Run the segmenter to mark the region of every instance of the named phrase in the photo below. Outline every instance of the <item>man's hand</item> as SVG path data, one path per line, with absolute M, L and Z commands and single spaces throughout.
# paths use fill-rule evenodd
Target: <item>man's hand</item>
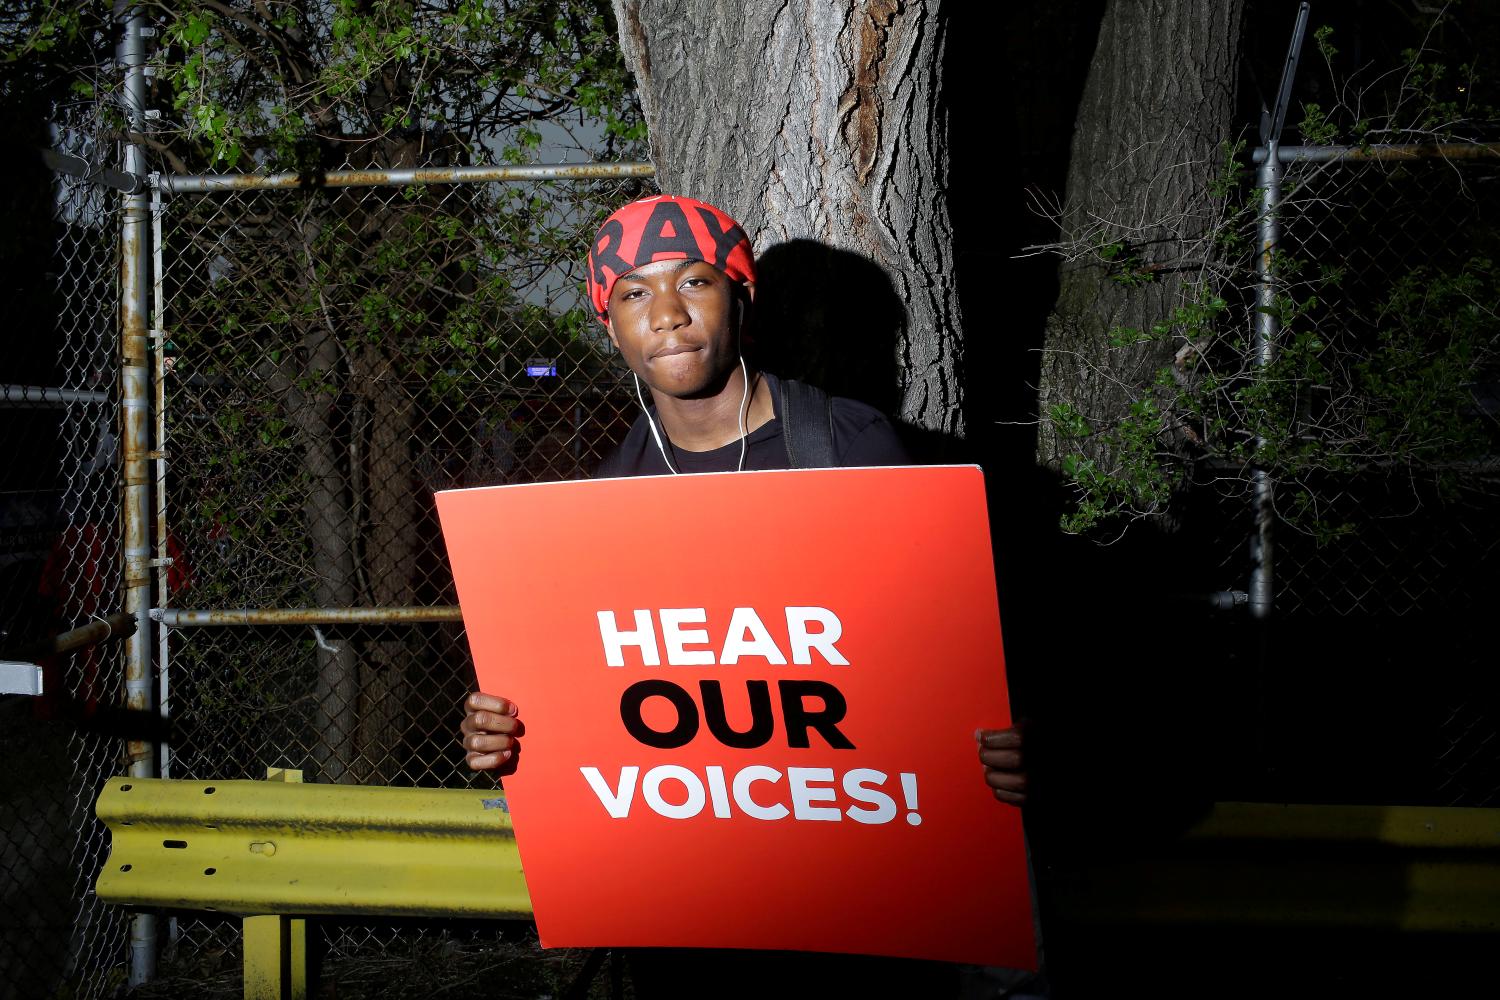
M 517 717 L 516 706 L 506 699 L 479 692 L 473 692 L 468 695 L 464 702 L 466 713 L 460 727 L 462 744 L 466 752 L 466 763 L 472 770 L 494 770 L 503 767 L 513 758 L 518 747 L 517 738 L 523 733 L 523 727 Z
M 1026 802 L 1027 780 L 1023 755 L 1023 731 L 1019 726 L 1003 730 L 979 730 L 974 734 L 979 748 L 979 758 L 984 768 L 984 779 L 998 801 L 1018 806 Z

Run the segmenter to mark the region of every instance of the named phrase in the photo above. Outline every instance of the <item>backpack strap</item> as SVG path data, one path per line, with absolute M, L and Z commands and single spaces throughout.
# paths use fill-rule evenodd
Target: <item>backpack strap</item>
M 783 437 L 790 465 L 793 469 L 830 468 L 838 466 L 833 439 L 833 410 L 831 397 L 815 386 L 789 379 L 780 379 L 781 420 L 783 425 Z

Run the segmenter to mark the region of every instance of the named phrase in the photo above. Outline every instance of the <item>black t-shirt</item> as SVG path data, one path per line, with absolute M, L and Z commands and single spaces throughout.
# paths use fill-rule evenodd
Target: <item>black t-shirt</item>
M 874 408 L 850 398 L 832 397 L 833 444 L 838 467 L 878 467 L 911 465 L 911 461 L 888 419 Z M 617 450 L 605 458 L 596 472 L 596 479 L 671 474 L 650 430 L 647 414 L 643 412 L 636 420 Z M 751 432 L 746 439 L 744 471 L 790 469 L 781 422 L 780 379 L 768 373 L 762 373 L 773 400 L 774 418 Z M 662 441 L 679 473 L 733 472 L 739 467 L 741 443 L 738 439 L 720 448 L 700 453 L 674 448 L 663 431 Z M 657 419 L 652 407 L 650 419 Z

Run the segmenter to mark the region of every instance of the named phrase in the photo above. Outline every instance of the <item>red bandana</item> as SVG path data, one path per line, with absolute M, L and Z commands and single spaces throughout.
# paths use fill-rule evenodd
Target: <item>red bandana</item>
M 662 194 L 636 201 L 617 210 L 600 226 L 587 259 L 587 281 L 589 297 L 600 321 L 606 320 L 609 295 L 617 279 L 635 268 L 657 260 L 676 259 L 702 260 L 720 269 L 734 282 L 754 281 L 754 255 L 748 238 L 738 223 L 720 209 L 695 199 Z

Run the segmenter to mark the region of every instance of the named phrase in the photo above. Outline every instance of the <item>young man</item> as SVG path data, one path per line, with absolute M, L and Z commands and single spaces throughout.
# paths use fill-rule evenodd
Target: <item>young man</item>
M 632 373 L 643 410 L 619 448 L 600 465 L 599 476 L 629 476 L 792 468 L 811 451 L 823 457 L 816 464 L 843 467 L 905 465 L 910 460 L 887 419 L 874 408 L 853 400 L 831 397 L 751 368 L 743 351 L 755 293 L 755 261 L 750 241 L 739 224 L 715 206 L 689 198 L 663 195 L 634 201 L 613 213 L 600 227 L 587 260 L 587 289 L 596 314 Z M 522 727 L 513 702 L 477 691 L 467 696 L 461 731 L 468 767 L 477 770 L 501 770 L 510 762 Z M 1026 777 L 1022 763 L 1019 729 L 976 732 L 984 779 L 999 801 L 1019 805 L 1025 801 Z M 791 405 L 811 410 L 820 429 L 810 442 L 784 412 Z M 640 387 L 643 383 L 652 400 L 648 407 Z
M 600 465 L 598 476 L 629 476 L 818 467 L 862 467 L 910 464 L 909 458 L 886 417 L 874 408 L 756 370 L 745 357 L 755 294 L 755 257 L 744 230 L 722 210 L 694 199 L 665 195 L 634 201 L 615 212 L 600 227 L 587 261 L 588 294 L 598 317 L 632 373 L 643 410 L 619 447 Z M 952 971 L 921 963 L 843 957 L 713 952 L 694 954 L 635 949 L 631 961 L 638 996 L 695 996 L 699 985 L 718 996 L 761 995 L 772 981 L 785 996 L 826 995 L 830 988 L 940 996 L 952 992 Z M 504 771 L 512 762 L 524 730 L 518 706 L 503 697 L 475 691 L 466 698 L 461 740 L 470 769 Z M 1020 806 L 1027 795 L 1019 729 L 976 732 L 984 780 L 999 801 Z

